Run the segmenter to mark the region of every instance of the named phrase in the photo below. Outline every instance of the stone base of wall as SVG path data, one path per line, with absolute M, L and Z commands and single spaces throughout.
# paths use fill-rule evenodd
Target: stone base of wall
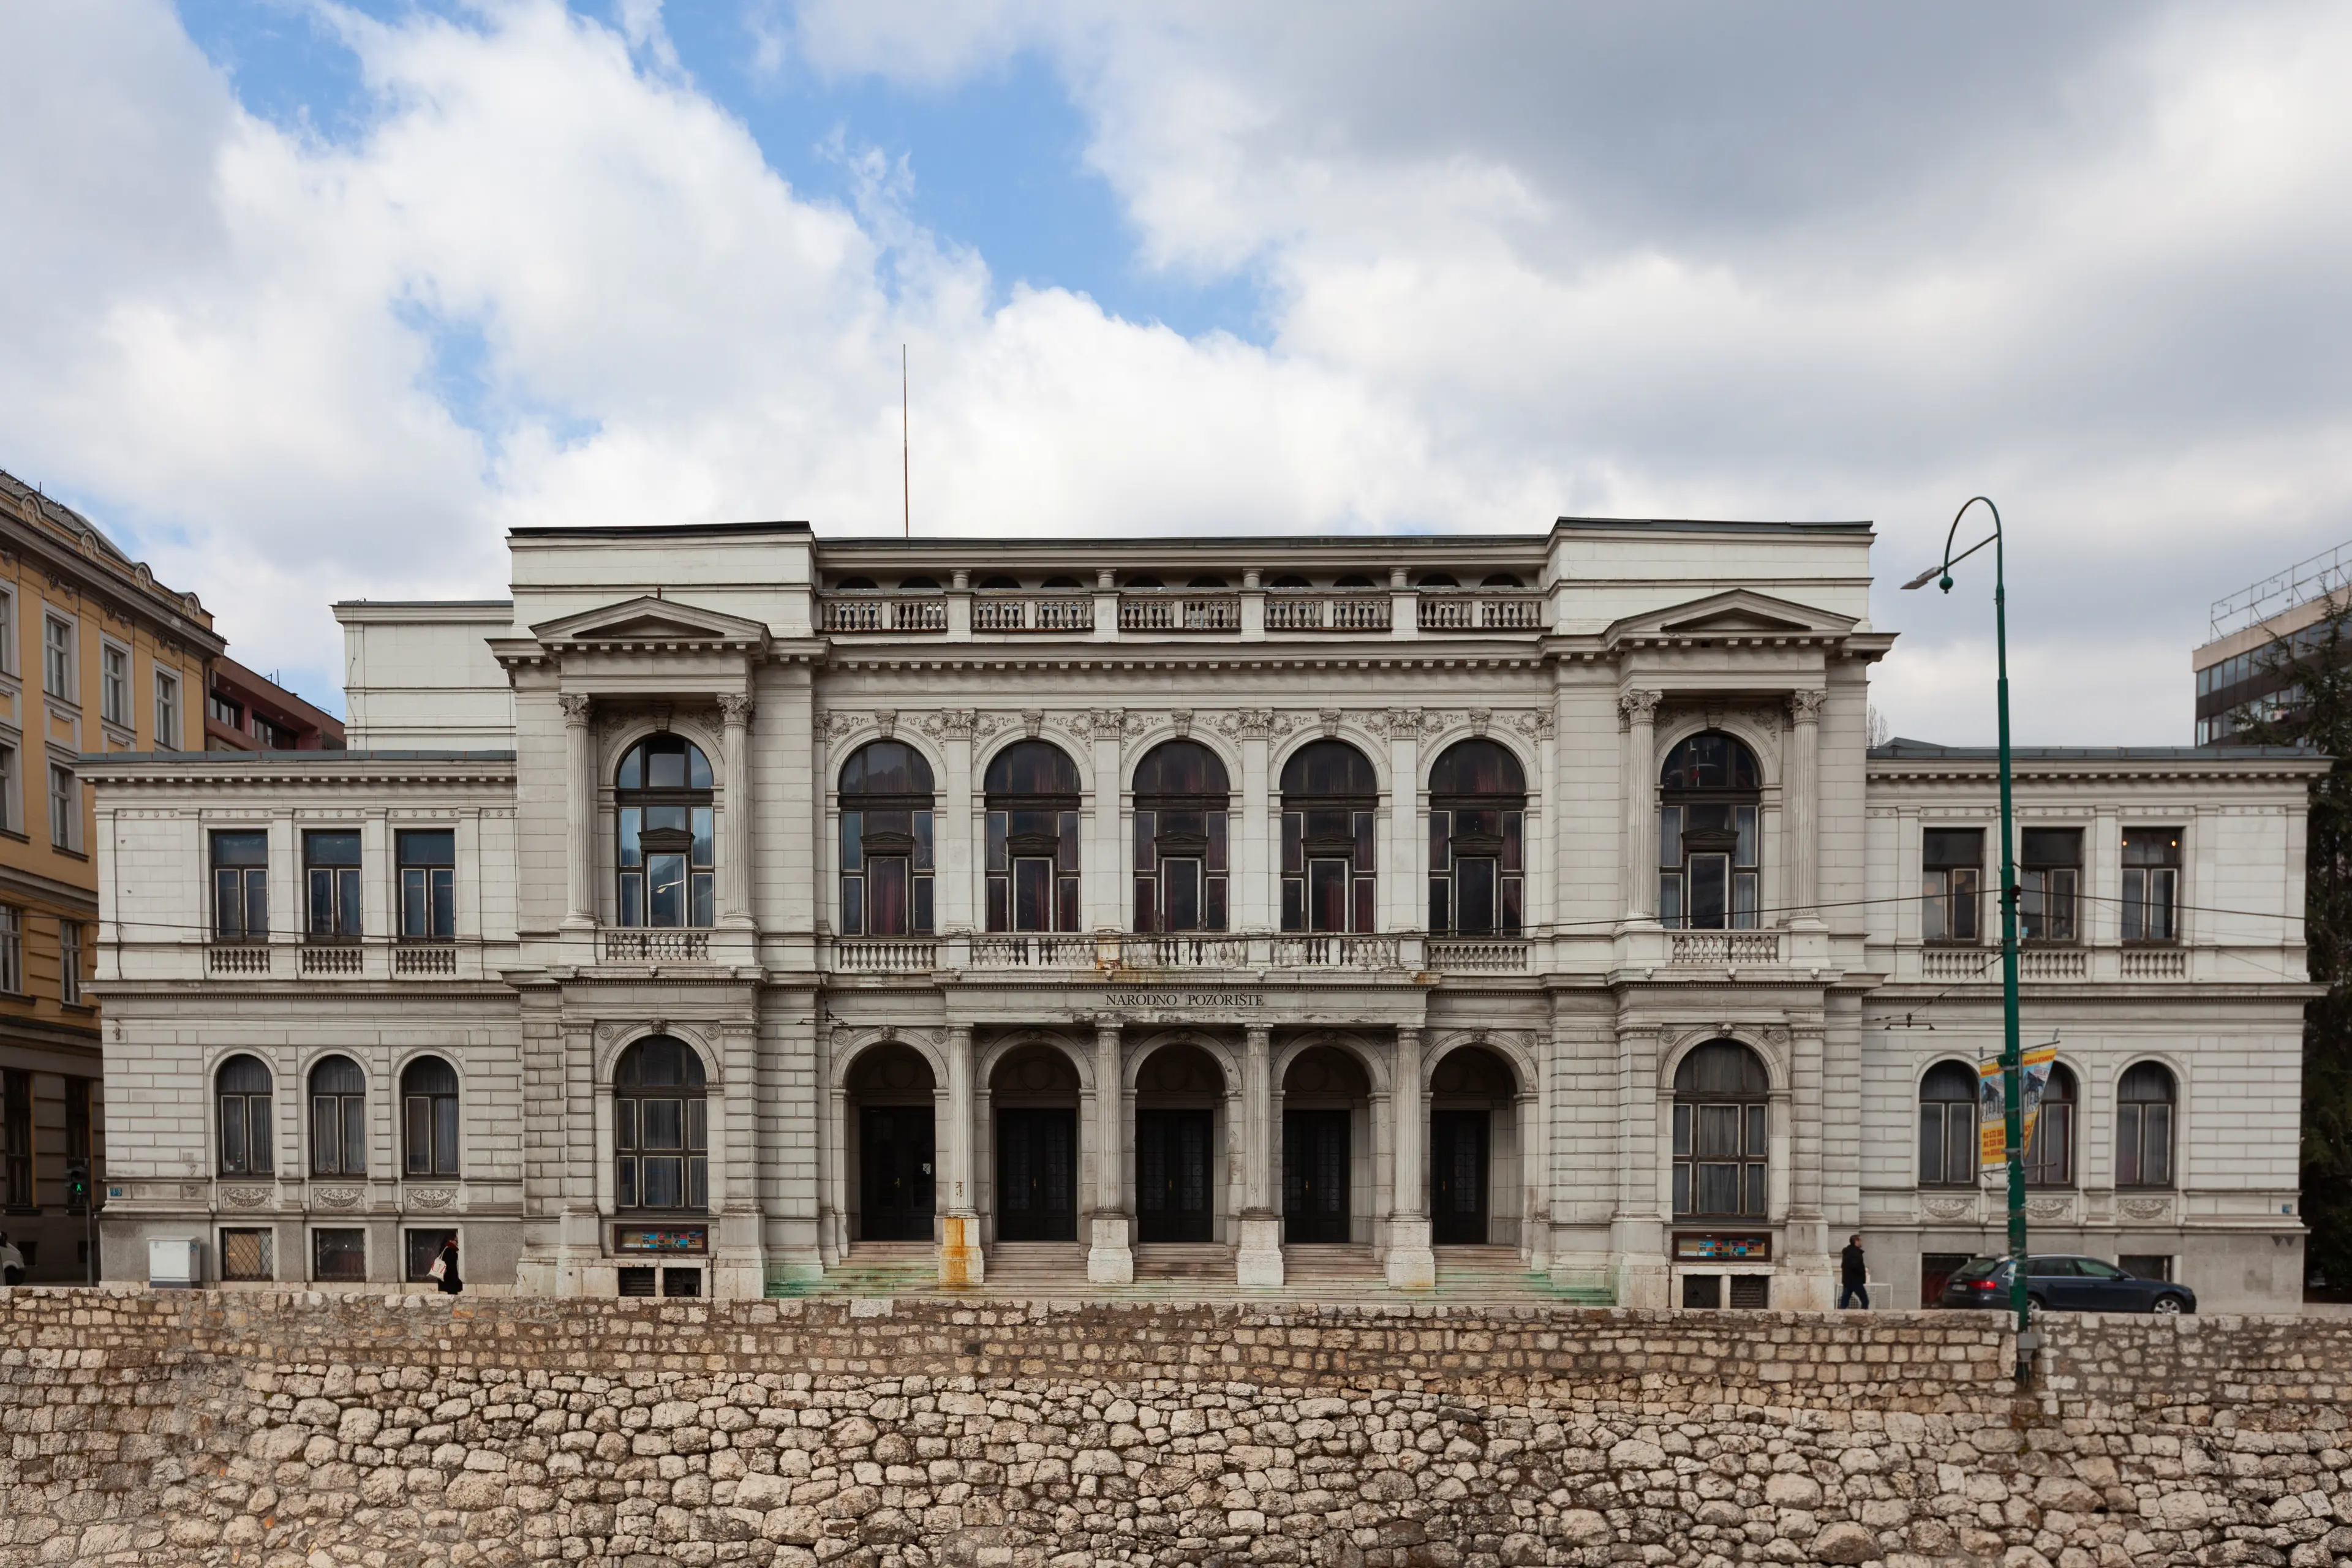
M 853 1564 L 1333 1563 L 1397 1568 L 1615 1563 L 2155 1564 L 2352 1563 L 2344 1396 L 2352 1392 L 2352 1321 L 2052 1319 L 2046 1364 L 2029 1395 L 2011 1387 L 2011 1341 L 1991 1314 L 1711 1314 L 1543 1309 L 960 1306 L 952 1302 L 564 1302 L 521 1299 L 20 1290 L 0 1294 L 2 1563 Z

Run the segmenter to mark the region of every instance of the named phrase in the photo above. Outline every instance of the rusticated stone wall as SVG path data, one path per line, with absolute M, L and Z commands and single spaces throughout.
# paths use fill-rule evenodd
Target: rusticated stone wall
M 2352 1563 L 2342 1385 L 2352 1381 L 2352 1321 L 2054 1320 L 2037 1390 L 2021 1400 L 2009 1384 L 2011 1342 L 1992 1315 L 1697 1314 L 1517 1308 L 961 1307 L 938 1301 L 692 1303 L 23 1290 L 0 1294 L 1 1563 L 351 1564 L 576 1563 L 808 1564 L 1360 1563 L 1391 1568 L 1756 1562 L 1923 1564 Z

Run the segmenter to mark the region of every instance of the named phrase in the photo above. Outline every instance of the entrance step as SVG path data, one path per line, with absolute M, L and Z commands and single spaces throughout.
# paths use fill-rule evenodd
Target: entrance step
M 1507 1246 L 1441 1246 L 1433 1249 L 1437 1264 L 1435 1299 L 1480 1302 L 1552 1301 L 1597 1306 L 1613 1305 L 1614 1293 L 1603 1284 L 1567 1285 L 1554 1281 L 1549 1275 L 1531 1270 L 1517 1247 Z
M 1139 1245 L 1132 1249 L 1136 1281 L 1186 1281 L 1225 1287 L 1234 1285 L 1235 1268 L 1233 1248 L 1224 1243 L 1153 1243 Z
M 1086 1294 L 1087 1290 L 1087 1246 L 1077 1242 L 999 1242 L 984 1250 L 984 1288 L 992 1293 Z
M 1373 1248 L 1368 1245 L 1336 1244 L 1293 1244 L 1283 1247 L 1285 1292 L 1347 1299 L 1387 1289 L 1384 1268 Z
M 770 1292 L 800 1295 L 899 1296 L 918 1293 L 937 1288 L 938 1246 L 929 1241 L 889 1242 L 853 1242 L 845 1257 L 819 1280 L 795 1285 L 787 1292 Z

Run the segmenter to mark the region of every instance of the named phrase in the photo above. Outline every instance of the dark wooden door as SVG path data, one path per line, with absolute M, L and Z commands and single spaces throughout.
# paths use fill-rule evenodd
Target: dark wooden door
M 1488 1147 L 1490 1111 L 1453 1110 L 1431 1112 L 1431 1208 L 1433 1242 L 1439 1245 L 1483 1245 L 1488 1241 Z
M 864 1109 L 861 1124 L 860 1240 L 929 1240 L 932 1238 L 934 1148 L 933 1110 L 924 1107 L 875 1107 Z
M 1139 1242 L 1207 1242 L 1212 1237 L 1213 1162 L 1212 1147 L 1213 1114 L 1205 1109 L 1137 1112 L 1137 1200 Z
M 1286 1110 L 1284 1117 L 1283 1196 L 1286 1242 L 1295 1244 L 1343 1243 L 1349 1241 L 1349 1112 L 1339 1110 Z
M 1073 1110 L 1002 1110 L 997 1116 L 996 1238 L 1001 1241 L 1069 1241 L 1076 1239 L 1076 1112 Z

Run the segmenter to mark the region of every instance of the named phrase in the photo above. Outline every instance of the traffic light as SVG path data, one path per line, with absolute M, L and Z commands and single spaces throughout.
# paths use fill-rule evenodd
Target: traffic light
M 67 1163 L 66 1172 L 68 1205 L 77 1208 L 87 1208 L 90 1196 L 89 1168 L 86 1162 L 77 1161 Z

